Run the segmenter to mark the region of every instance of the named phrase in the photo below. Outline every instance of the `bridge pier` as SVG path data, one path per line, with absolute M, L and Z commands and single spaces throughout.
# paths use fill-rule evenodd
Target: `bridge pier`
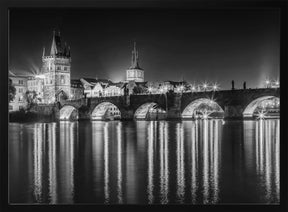
M 224 119 L 243 119 L 243 112 L 244 110 L 242 106 L 240 105 L 227 105 L 229 106 L 224 106 Z

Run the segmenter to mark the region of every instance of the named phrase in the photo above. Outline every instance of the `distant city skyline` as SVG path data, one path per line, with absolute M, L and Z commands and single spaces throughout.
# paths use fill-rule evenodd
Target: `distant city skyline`
M 248 87 L 261 87 L 267 77 L 274 79 L 279 78 L 280 30 L 279 12 L 275 10 L 224 10 L 220 11 L 178 10 L 110 10 L 41 10 L 37 9 L 15 10 L 10 12 L 10 59 L 9 70 L 17 74 L 32 73 L 41 69 L 43 47 L 45 46 L 46 52 L 50 52 L 53 30 L 60 30 L 62 39 L 71 47 L 72 64 L 71 69 L 71 78 L 75 79 L 84 77 L 93 78 L 106 78 L 117 82 L 125 79 L 127 69 L 131 64 L 131 53 L 135 41 L 139 52 L 139 62 L 145 73 L 145 81 L 162 81 L 166 80 L 179 81 L 183 79 L 188 82 L 216 82 L 224 89 L 231 89 L 231 80 L 235 80 L 235 88 L 242 88 L 244 80 Z

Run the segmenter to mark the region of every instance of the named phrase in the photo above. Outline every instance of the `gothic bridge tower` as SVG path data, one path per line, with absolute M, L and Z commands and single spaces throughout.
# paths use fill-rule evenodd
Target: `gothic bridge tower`
M 70 45 L 68 48 L 66 41 L 64 46 L 61 42 L 60 32 L 57 33 L 53 30 L 53 36 L 51 48 L 50 55 L 46 56 L 45 53 L 45 48 L 43 48 L 42 67 L 41 71 L 44 76 L 44 80 L 43 93 L 44 103 L 54 103 L 57 98 L 61 95 L 63 95 L 70 99 L 70 93 L 71 85 L 70 87 L 71 62 Z
M 126 71 L 126 79 L 127 81 L 144 82 L 144 71 L 141 67 L 140 69 L 139 63 L 138 52 L 136 48 L 136 42 L 134 42 L 134 48 L 132 52 L 132 54 L 131 67 L 127 70 Z

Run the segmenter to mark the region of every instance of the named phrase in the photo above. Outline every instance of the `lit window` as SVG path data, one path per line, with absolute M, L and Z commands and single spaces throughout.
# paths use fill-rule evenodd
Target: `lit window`
M 61 84 L 65 84 L 65 79 L 63 75 L 61 75 L 61 80 L 60 78 Z

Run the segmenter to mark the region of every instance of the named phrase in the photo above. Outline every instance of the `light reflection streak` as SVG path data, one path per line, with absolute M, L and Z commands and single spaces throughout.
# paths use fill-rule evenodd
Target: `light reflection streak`
M 263 173 L 263 162 L 264 164 L 263 157 L 263 142 L 264 144 L 263 139 L 263 124 L 264 120 L 259 120 L 259 172 L 262 173 Z
M 276 196 L 276 201 L 280 202 L 279 201 L 279 176 L 279 169 L 280 171 L 279 162 L 280 155 L 279 146 L 279 120 L 259 120 L 256 124 L 256 133 L 255 132 L 256 140 L 256 146 L 255 151 L 256 157 L 256 170 L 260 178 L 260 182 L 263 187 L 265 194 L 265 202 L 275 202 L 272 196 Z M 257 142 L 257 137 L 259 137 L 259 142 Z M 257 134 L 257 131 L 259 131 L 259 134 Z M 257 159 L 258 157 L 259 161 Z
M 103 187 L 103 183 L 101 181 L 103 178 L 103 130 L 103 122 L 93 121 L 92 122 L 92 150 L 93 170 L 94 189 L 95 193 L 98 193 L 103 192 L 102 187 Z
M 219 141 L 221 138 L 221 134 L 219 134 L 219 127 L 222 127 L 222 124 L 218 125 L 221 120 L 202 120 L 201 122 L 203 131 L 202 132 L 202 153 L 200 157 L 202 156 L 202 178 L 203 188 L 202 192 L 203 196 L 203 204 L 214 204 L 219 202 L 219 194 L 220 190 L 219 185 L 219 170 L 220 158 L 221 150 Z M 200 161 L 198 163 L 198 156 L 197 151 L 198 148 L 197 143 L 199 142 L 197 134 L 198 128 L 197 129 L 198 122 L 194 122 L 196 126 L 192 128 L 192 171 L 192 191 L 197 189 L 198 185 L 200 185 L 200 181 L 197 182 L 197 178 L 194 176 L 197 172 L 197 165 Z M 192 203 L 196 203 L 196 196 L 195 191 L 192 195 Z M 197 155 L 197 158 L 193 157 L 193 155 Z M 196 171 L 193 171 L 195 168 Z M 196 161 L 196 165 L 194 164 Z
M 169 156 L 168 139 L 168 126 L 167 122 L 165 122 L 164 127 L 164 162 L 165 167 L 164 169 L 165 187 L 164 191 L 165 195 L 165 203 L 168 203 L 169 184 L 169 164 L 168 160 Z
M 43 184 L 42 179 L 43 165 L 42 167 L 43 159 L 43 145 L 44 141 L 42 140 L 43 136 L 42 132 L 44 127 L 45 127 L 45 124 L 40 123 L 36 123 L 34 127 L 34 149 L 33 153 L 34 157 L 34 196 L 37 202 L 41 202 L 42 200 L 42 188 Z
M 117 168 L 117 192 L 118 202 L 119 204 L 123 203 L 123 199 L 122 182 L 122 139 L 121 135 L 122 131 L 122 124 L 120 121 L 117 126 L 117 139 L 118 143 L 117 148 L 117 163 L 118 161 Z
M 104 192 L 105 204 L 109 203 L 110 196 L 109 191 L 109 152 L 108 141 L 109 143 L 108 134 L 108 122 L 106 122 L 104 126 Z
M 280 199 L 280 139 L 279 135 L 280 131 L 279 128 L 280 130 L 279 124 L 280 126 L 280 120 L 277 120 L 275 126 L 276 130 L 275 137 L 276 141 L 275 148 L 275 154 L 274 152 L 275 158 L 275 166 L 274 166 L 276 170 L 275 171 L 275 183 L 276 194 L 277 198 L 276 199 L 279 203 Z
M 219 156 L 219 136 L 218 132 L 219 128 L 219 122 L 220 121 L 216 120 L 214 122 L 214 131 L 213 129 L 214 135 L 214 147 L 211 151 L 213 150 L 214 155 L 213 166 L 214 170 L 213 172 L 214 180 L 213 182 L 214 188 L 213 203 L 217 203 L 218 202 L 219 192 Z
M 270 124 L 271 122 L 269 121 L 267 122 L 265 122 L 265 136 L 266 140 L 265 145 L 265 170 L 266 194 L 266 199 L 270 199 L 271 197 L 271 160 L 270 156 L 271 152 L 271 143 L 272 141 L 270 135 L 271 135 L 270 130 L 271 128 Z
M 198 158 L 197 154 L 198 148 L 197 150 L 198 136 L 198 121 L 196 122 L 192 122 L 192 127 L 191 131 L 192 135 L 191 154 L 191 189 L 192 203 L 195 204 L 196 202 L 196 192 L 198 187 L 197 184 L 197 175 L 198 173 L 196 165 L 198 162 Z
M 256 168 L 258 173 L 259 169 L 258 171 L 259 165 L 259 133 L 258 129 L 259 127 L 259 123 L 257 120 L 256 124 L 255 133 L 255 139 L 256 147 L 255 149 L 256 153 L 256 157 L 255 155 L 256 159 Z
M 167 123 L 165 122 L 160 122 L 160 200 L 161 204 L 167 204 L 168 202 L 168 158 L 168 137 L 167 133 L 168 133 L 167 127 Z
M 209 163 L 209 156 L 208 135 L 208 120 L 203 120 L 203 203 L 206 204 L 208 203 L 209 187 Z
M 184 138 L 183 124 L 177 123 L 177 151 L 176 149 L 177 157 L 177 196 L 179 203 L 183 203 L 184 199 L 185 191 L 185 179 L 184 160 L 184 141 L 183 136 Z
M 49 191 L 50 203 L 52 204 L 56 204 L 57 202 L 57 174 L 56 163 L 57 165 L 56 156 L 56 123 L 52 123 L 50 127 L 48 128 L 48 132 L 49 150 Z
M 153 203 L 154 199 L 153 191 L 154 187 L 153 181 L 154 175 L 154 135 L 154 123 L 152 120 L 149 124 L 148 129 L 148 186 L 147 190 L 148 196 L 148 203 L 151 204 Z
M 63 193 L 62 197 L 65 199 L 64 203 L 73 203 L 74 201 L 74 139 L 75 125 L 78 123 L 72 122 L 60 122 L 60 160 L 66 162 L 59 164 L 63 167 L 60 168 L 61 189 Z

